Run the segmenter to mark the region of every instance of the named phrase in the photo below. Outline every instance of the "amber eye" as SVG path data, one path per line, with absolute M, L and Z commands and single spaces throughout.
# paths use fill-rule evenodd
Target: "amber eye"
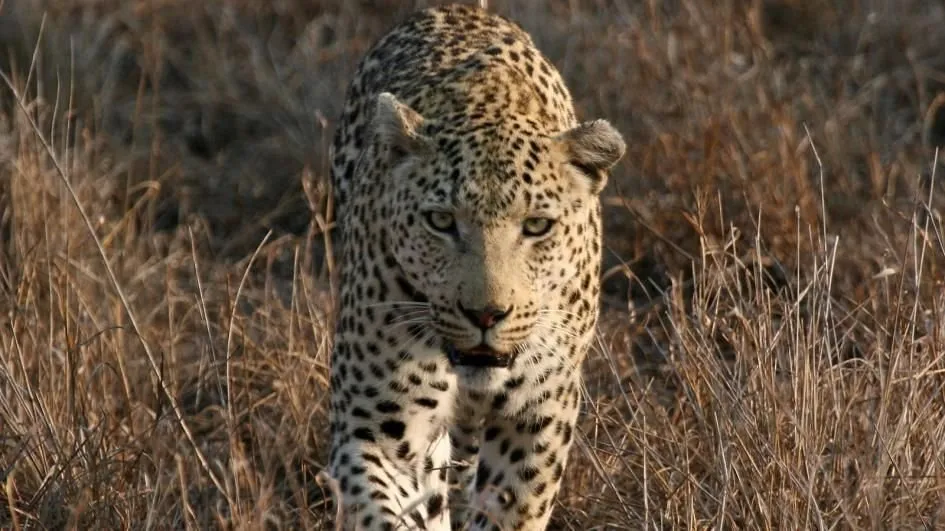
M 548 233 L 554 225 L 554 220 L 547 218 L 535 217 L 526 219 L 523 224 L 523 232 L 526 236 L 535 237 L 542 236 Z
M 428 211 L 424 213 L 425 220 L 434 231 L 449 233 L 455 231 L 456 227 L 455 219 L 453 215 L 449 213 L 440 211 Z

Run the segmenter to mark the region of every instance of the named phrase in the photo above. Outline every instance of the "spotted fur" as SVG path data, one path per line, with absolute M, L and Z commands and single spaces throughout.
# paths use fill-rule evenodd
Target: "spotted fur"
M 340 303 L 331 368 L 332 448 L 328 472 L 338 480 L 348 527 L 368 530 L 465 528 L 470 529 L 540 530 L 546 527 L 567 459 L 579 407 L 580 366 L 594 334 L 598 311 L 601 235 L 599 194 L 625 147 L 622 138 L 605 120 L 577 123 L 570 95 L 560 76 L 519 25 L 471 6 L 446 6 L 420 11 L 383 37 L 365 56 L 351 85 L 333 147 L 332 176 L 341 243 Z

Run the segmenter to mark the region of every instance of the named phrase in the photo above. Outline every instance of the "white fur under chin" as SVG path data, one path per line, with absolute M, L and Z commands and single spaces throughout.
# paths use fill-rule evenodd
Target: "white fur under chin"
M 509 379 L 511 373 L 509 369 L 505 368 L 487 367 L 475 367 L 457 366 L 452 368 L 457 376 L 457 383 L 460 388 L 467 391 L 472 391 L 482 393 L 494 393 L 502 390 L 504 385 L 505 381 Z

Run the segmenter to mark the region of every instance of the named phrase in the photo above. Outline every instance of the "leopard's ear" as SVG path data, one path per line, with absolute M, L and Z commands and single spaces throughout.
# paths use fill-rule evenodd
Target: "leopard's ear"
M 626 145 L 620 133 L 606 120 L 596 120 L 583 123 L 557 136 L 556 140 L 568 163 L 587 177 L 591 193 L 600 193 L 606 185 L 608 172 L 622 157 L 626 149 Z
M 406 155 L 420 155 L 431 151 L 433 146 L 432 141 L 418 132 L 424 121 L 423 117 L 407 105 L 401 102 L 391 93 L 385 92 L 378 95 L 373 124 L 373 128 L 378 142 L 391 149 L 391 153 L 400 158 Z

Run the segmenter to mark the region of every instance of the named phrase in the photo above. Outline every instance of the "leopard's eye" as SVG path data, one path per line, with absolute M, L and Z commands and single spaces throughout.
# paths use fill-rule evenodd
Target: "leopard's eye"
M 428 211 L 424 213 L 424 217 L 429 227 L 438 232 L 450 233 L 455 231 L 456 227 L 455 219 L 453 215 L 447 212 L 439 211 Z
M 548 218 L 534 217 L 532 218 L 527 218 L 523 224 L 523 234 L 530 237 L 537 237 L 542 236 L 548 233 L 554 225 L 555 220 Z

